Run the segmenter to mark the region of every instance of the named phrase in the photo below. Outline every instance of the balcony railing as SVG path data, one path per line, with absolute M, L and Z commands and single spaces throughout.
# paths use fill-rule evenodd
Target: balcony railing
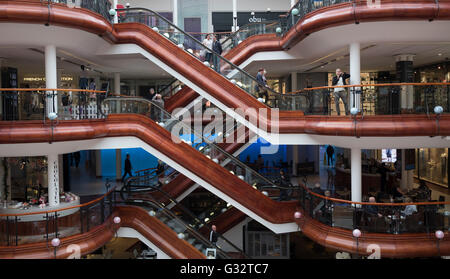
M 373 233 L 399 234 L 404 233 L 433 233 L 438 230 L 447 231 L 450 229 L 449 223 L 450 219 L 450 202 L 424 201 L 405 202 L 400 200 L 397 202 L 382 203 L 378 202 L 355 202 L 334 198 L 330 194 L 325 191 L 325 195 L 318 194 L 303 186 L 300 191 L 299 204 L 307 216 L 328 226 L 352 230 L 357 228 L 364 232 Z M 408 196 L 416 195 L 413 193 L 405 195 L 405 201 Z
M 113 18 L 109 13 L 109 12 L 112 7 L 112 3 L 108 0 L 47 0 L 49 1 L 40 0 L 40 2 L 45 3 L 43 4 L 48 3 L 49 5 L 54 4 L 64 4 L 70 7 L 80 8 L 84 8 L 99 14 L 103 16 L 107 21 L 112 22 Z
M 102 103 L 106 96 L 106 92 L 102 91 L 73 89 L 47 89 L 43 88 L 33 89 L 1 88 L 0 95 L 3 100 L 2 106 L 3 110 L 3 116 L 2 120 L 7 121 L 30 120 L 45 120 L 48 116 L 49 109 L 56 112 L 59 120 L 70 120 L 85 119 L 104 118 L 103 112 Z
M 350 115 L 351 109 L 351 104 L 359 108 L 359 112 L 363 115 L 384 115 L 407 114 L 423 114 L 446 113 L 450 112 L 450 83 L 390 83 L 386 84 L 347 85 L 343 86 L 327 86 L 304 89 L 293 93 L 301 94 L 305 97 L 302 104 L 292 104 L 292 107 L 298 107 L 307 114 L 318 115 Z
M 52 210 L 47 210 L 18 214 L 1 214 L 2 210 L 0 208 L 0 246 L 17 246 L 31 243 L 46 242 L 51 246 L 50 242 L 55 238 L 60 239 L 88 232 L 95 227 L 103 224 L 108 217 L 112 214 L 115 201 L 115 193 L 113 188 L 104 195 L 90 202 L 74 206 Z

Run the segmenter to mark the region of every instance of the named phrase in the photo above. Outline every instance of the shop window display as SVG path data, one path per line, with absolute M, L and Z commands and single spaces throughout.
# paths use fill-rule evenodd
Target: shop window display
M 416 150 L 416 154 L 418 158 L 419 163 L 415 170 L 415 175 L 422 179 L 430 182 L 435 183 L 441 186 L 448 187 L 448 149 L 444 148 L 421 148 Z

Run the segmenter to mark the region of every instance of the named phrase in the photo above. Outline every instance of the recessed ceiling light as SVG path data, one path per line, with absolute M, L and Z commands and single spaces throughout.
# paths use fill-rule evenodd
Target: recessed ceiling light
M 442 56 L 442 53 L 438 53 L 438 56 Z

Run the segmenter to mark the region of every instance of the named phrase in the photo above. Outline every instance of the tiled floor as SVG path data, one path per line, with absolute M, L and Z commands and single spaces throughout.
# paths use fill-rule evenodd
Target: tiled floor
M 108 178 L 111 182 L 111 186 L 116 186 L 121 187 L 121 183 L 115 181 L 115 177 L 105 177 L 97 178 L 95 172 L 95 165 L 87 163 L 86 165 L 86 157 L 83 151 L 81 158 L 78 168 L 74 165 L 70 167 L 70 178 L 71 192 L 81 197 L 85 196 L 89 196 L 102 195 L 106 193 L 106 187 L 105 185 Z

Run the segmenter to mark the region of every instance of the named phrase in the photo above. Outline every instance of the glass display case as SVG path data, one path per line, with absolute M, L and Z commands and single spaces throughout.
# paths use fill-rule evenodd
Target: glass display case
M 416 154 L 419 163 L 416 165 L 415 174 L 418 178 L 437 184 L 441 186 L 448 187 L 448 148 L 421 148 L 416 150 Z

